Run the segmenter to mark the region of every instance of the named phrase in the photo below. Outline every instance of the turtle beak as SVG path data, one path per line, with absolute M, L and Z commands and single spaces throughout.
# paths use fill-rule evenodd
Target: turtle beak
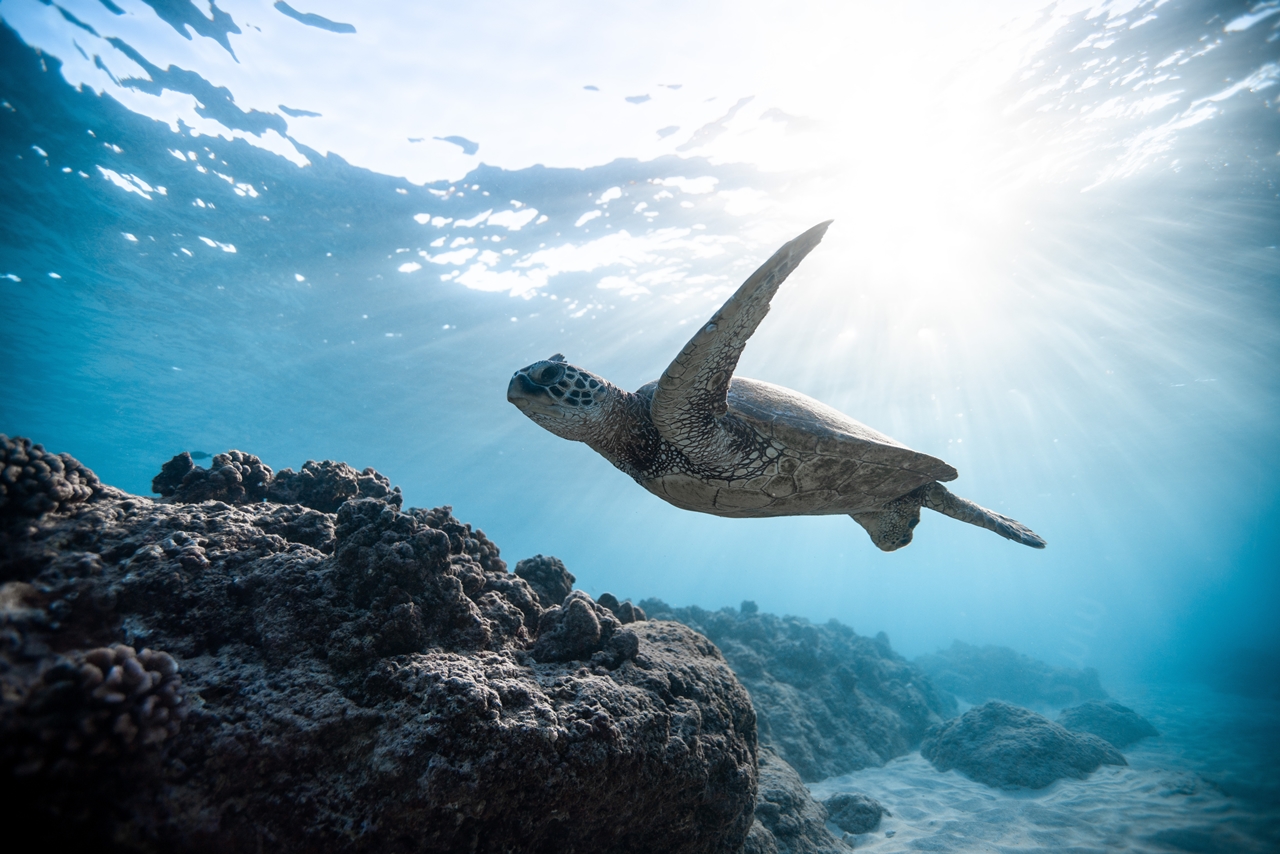
M 509 384 L 507 394 L 507 400 L 523 412 L 529 409 L 537 398 L 549 396 L 546 390 L 535 383 L 523 372 L 515 372 Z

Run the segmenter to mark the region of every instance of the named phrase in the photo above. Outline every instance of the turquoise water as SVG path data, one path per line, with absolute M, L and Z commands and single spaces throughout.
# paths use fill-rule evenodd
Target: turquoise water
M 883 632 L 909 657 L 963 641 L 1004 644 L 1055 664 L 1098 667 L 1107 686 L 1203 678 L 1256 694 L 1274 694 L 1280 662 L 1277 415 L 1280 411 L 1280 29 L 1276 3 L 1153 2 L 1071 7 L 1008 3 L 959 24 L 937 9 L 889 21 L 877 10 L 822 26 L 823 6 L 731 16 L 715 6 L 611 22 L 564 5 L 541 21 L 439 7 L 346 15 L 338 4 L 286 12 L 269 4 L 97 3 L 0 2 L 0 294 L 1 429 L 75 455 L 108 483 L 145 495 L 161 463 L 180 451 L 248 450 L 277 469 L 327 457 L 379 469 L 418 507 L 448 503 L 497 541 L 510 561 L 537 553 L 559 555 L 588 592 L 716 607 L 752 598 L 762 609 Z M 954 491 L 1026 523 L 1050 542 L 1042 553 L 928 513 L 909 548 L 884 555 L 848 517 L 730 520 L 678 511 L 646 493 L 590 450 L 545 433 L 504 400 L 511 371 L 556 352 L 628 389 L 657 377 L 693 331 L 757 264 L 802 228 L 834 216 L 836 225 L 777 297 L 738 372 L 795 388 L 959 469 Z

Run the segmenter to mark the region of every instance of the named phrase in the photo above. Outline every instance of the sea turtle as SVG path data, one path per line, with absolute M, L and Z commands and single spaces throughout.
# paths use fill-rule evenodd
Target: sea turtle
M 630 393 L 556 355 L 516 371 L 509 383 L 507 399 L 539 425 L 561 437 L 586 443 L 650 492 L 680 508 L 728 517 L 847 514 L 864 527 L 878 548 L 891 552 L 910 543 L 923 506 L 1029 546 L 1043 548 L 1046 541 L 1018 522 L 950 493 L 940 482 L 956 479 L 957 471 L 942 460 L 915 451 L 820 402 L 780 386 L 732 375 L 744 346 L 762 320 L 778 287 L 822 238 L 831 221 L 817 225 L 783 246 L 699 329 L 659 379 Z

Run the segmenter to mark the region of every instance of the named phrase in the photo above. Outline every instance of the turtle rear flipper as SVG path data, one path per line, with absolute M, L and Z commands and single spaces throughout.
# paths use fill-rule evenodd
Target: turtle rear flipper
M 1010 540 L 1038 549 L 1045 549 L 1046 541 L 1023 524 L 1003 515 L 982 507 L 973 502 L 955 495 L 937 482 L 923 487 L 924 506 L 948 516 L 992 531 Z
M 925 500 L 924 492 L 928 487 L 924 485 L 874 510 L 848 514 L 866 530 L 875 545 L 883 551 L 893 551 L 908 545 L 912 540 L 914 529 L 920 520 L 920 509 Z

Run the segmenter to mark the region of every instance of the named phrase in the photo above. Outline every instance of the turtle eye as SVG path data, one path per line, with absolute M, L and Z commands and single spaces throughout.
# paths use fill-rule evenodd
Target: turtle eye
M 543 386 L 549 386 L 554 384 L 562 378 L 565 372 L 563 365 L 558 363 L 547 363 L 536 369 L 530 373 L 530 377 L 536 383 Z

